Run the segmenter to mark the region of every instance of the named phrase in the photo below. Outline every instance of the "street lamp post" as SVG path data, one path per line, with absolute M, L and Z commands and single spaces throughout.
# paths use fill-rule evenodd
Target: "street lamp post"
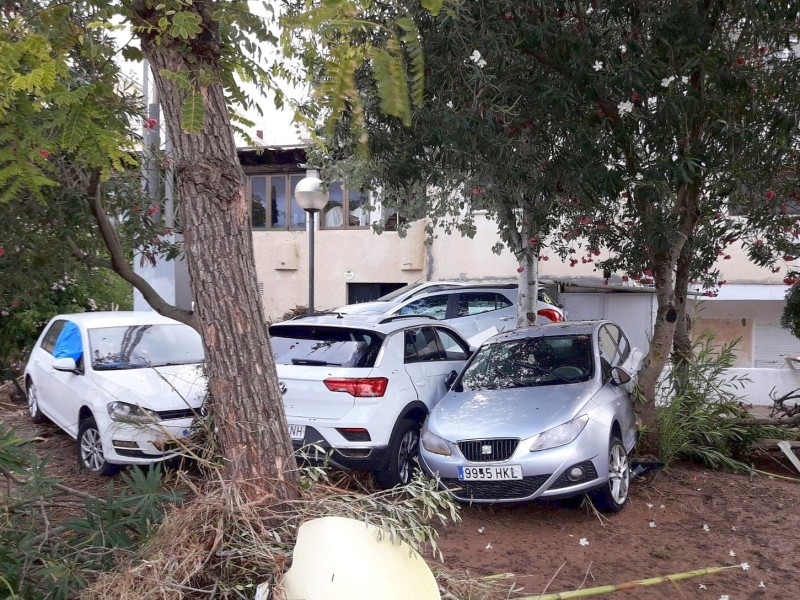
M 299 206 L 308 214 L 309 232 L 309 279 L 308 302 L 308 314 L 312 314 L 314 310 L 314 248 L 315 226 L 315 214 L 322 210 L 328 202 L 328 194 L 323 190 L 321 180 L 315 177 L 306 177 L 299 181 L 295 189 L 295 196 Z

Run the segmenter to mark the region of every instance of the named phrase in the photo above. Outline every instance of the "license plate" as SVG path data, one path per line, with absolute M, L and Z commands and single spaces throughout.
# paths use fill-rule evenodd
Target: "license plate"
M 293 440 L 304 440 L 305 434 L 306 426 L 302 425 L 293 425 L 289 424 L 288 427 L 290 438 Z
M 492 466 L 470 467 L 459 467 L 459 480 L 467 481 L 520 480 L 523 478 L 520 465 L 490 465 Z

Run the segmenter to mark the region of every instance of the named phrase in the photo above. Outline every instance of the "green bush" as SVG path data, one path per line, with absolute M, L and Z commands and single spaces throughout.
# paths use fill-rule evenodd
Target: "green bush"
M 700 463 L 713 468 L 726 468 L 747 472 L 750 468 L 745 461 L 753 453 L 757 440 L 767 437 L 778 438 L 785 436 L 780 428 L 769 426 L 752 426 L 737 424 L 733 419 L 750 417 L 738 393 L 749 379 L 741 376 L 728 376 L 724 371 L 733 366 L 735 358 L 734 348 L 738 340 L 719 346 L 714 344 L 714 334 L 703 334 L 694 345 L 694 355 L 683 374 L 674 369 L 666 374 L 658 391 L 657 410 L 660 456 L 667 465 L 677 460 L 687 460 Z
M 800 338 L 800 283 L 795 283 L 786 291 L 786 303 L 780 320 L 781 326 L 790 331 L 795 337 Z

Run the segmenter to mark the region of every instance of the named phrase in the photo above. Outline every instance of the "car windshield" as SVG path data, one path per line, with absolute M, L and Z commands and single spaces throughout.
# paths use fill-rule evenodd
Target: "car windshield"
M 298 325 L 276 325 L 270 328 L 271 345 L 277 364 L 287 364 L 318 366 L 337 366 L 357 368 L 368 368 L 374 366 L 376 358 L 382 344 L 383 337 L 373 332 L 355 329 L 296 324 Z
M 481 390 L 505 388 L 528 387 L 558 384 L 569 384 L 589 380 L 593 373 L 593 358 L 590 334 L 569 336 L 533 337 L 496 342 L 483 345 L 463 374 L 461 384 L 471 390 Z
M 121 326 L 89 329 L 88 334 L 92 366 L 93 370 L 119 370 L 201 363 L 204 355 L 201 339 L 198 333 L 189 326 L 181 324 L 145 324 L 141 325 Z
M 408 284 L 389 293 L 379 297 L 376 301 L 382 301 L 386 302 L 395 300 L 396 299 L 403 294 L 420 286 L 421 284 L 417 282 L 417 283 Z

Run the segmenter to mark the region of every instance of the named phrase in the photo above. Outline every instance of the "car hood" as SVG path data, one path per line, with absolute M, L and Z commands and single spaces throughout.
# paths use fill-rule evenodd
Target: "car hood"
M 201 406 L 206 396 L 207 382 L 200 364 L 196 364 L 120 370 L 94 371 L 92 379 L 101 388 L 112 397 L 120 401 L 136 404 L 149 409 L 159 411 L 187 408 L 197 408 Z
M 356 314 L 361 313 L 384 314 L 391 309 L 398 305 L 394 302 L 384 302 L 372 301 L 348 305 L 338 308 L 333 312 L 338 312 L 344 314 Z
M 452 442 L 467 439 L 496 438 L 527 438 L 569 421 L 578 415 L 593 398 L 599 387 L 595 381 L 570 384 L 478 391 L 448 392 L 432 411 L 426 426 L 434 433 Z

